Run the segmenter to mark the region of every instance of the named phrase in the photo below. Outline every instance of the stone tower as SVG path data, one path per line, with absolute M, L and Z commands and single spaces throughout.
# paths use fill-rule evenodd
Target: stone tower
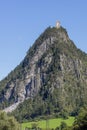
M 57 29 L 60 28 L 60 22 L 58 20 L 56 23 L 56 27 Z

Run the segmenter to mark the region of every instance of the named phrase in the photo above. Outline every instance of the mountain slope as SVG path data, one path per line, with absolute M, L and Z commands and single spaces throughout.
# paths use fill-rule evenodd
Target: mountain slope
M 19 109 L 16 110 L 20 112 L 20 107 L 25 112 L 24 117 L 26 112 L 29 117 L 25 117 L 27 118 L 34 117 L 38 115 L 46 114 L 47 113 L 51 114 L 52 113 L 56 113 L 64 111 L 66 111 L 70 113 L 77 111 L 80 107 L 87 104 L 87 54 L 84 53 L 75 46 L 73 42 L 69 38 L 66 30 L 62 27 L 58 28 L 58 29 L 54 27 L 52 28 L 48 27 L 40 36 L 35 42 L 32 47 L 28 50 L 27 54 L 24 59 L 6 78 L 0 82 L 0 96 L 1 108 L 3 108 L 15 103 L 19 104 L 20 102 Z M 31 111 L 27 110 L 30 109 Z

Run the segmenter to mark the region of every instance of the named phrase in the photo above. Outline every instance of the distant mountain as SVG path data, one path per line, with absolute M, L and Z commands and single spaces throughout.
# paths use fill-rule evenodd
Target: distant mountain
M 78 112 L 79 108 L 85 105 L 87 105 L 87 54 L 86 54 L 77 48 L 73 42 L 69 38 L 66 30 L 62 27 L 57 28 L 55 27 L 48 27 L 39 37 L 35 42 L 32 47 L 28 50 L 27 54 L 22 62 L 4 79 L 0 82 L 0 105 L 1 109 L 3 109 L 11 105 L 15 107 L 11 110 L 17 109 L 13 112 L 18 119 L 20 114 L 21 115 L 21 119 L 28 119 L 33 118 L 40 115 L 51 114 L 55 113 L 56 114 L 60 113 L 61 114 L 67 113 L 70 114 L 75 114 Z M 4 109 L 8 112 L 11 107 L 8 109 Z

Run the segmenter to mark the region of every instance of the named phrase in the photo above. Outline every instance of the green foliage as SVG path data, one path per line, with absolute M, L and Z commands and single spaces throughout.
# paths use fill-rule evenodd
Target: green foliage
M 0 111 L 0 130 L 20 130 L 20 127 L 18 123 L 14 117 L 11 117 L 7 116 L 7 114 L 3 112 Z
M 79 114 L 76 118 L 75 122 L 74 123 L 73 130 L 87 130 L 87 108 L 83 109 L 85 108 L 81 108 Z
M 32 128 L 32 124 L 36 124 L 37 127 L 42 128 L 42 130 L 45 130 L 47 126 L 47 121 L 49 125 L 50 130 L 51 129 L 55 129 L 54 130 L 58 127 L 59 128 L 61 124 L 61 122 L 65 122 L 63 123 L 64 125 L 63 126 L 70 126 L 68 127 L 72 126 L 72 125 L 74 121 L 74 117 L 70 117 L 67 119 L 60 118 L 50 119 L 48 119 L 48 121 L 46 116 L 46 120 L 42 120 L 40 119 L 39 121 L 35 120 L 37 121 L 24 123 L 22 125 L 23 130 L 26 126 L 27 127 Z M 67 125 L 65 125 L 65 124 L 66 124 Z
M 32 129 L 38 129 L 38 123 L 32 123 L 31 126 L 32 124 Z
M 59 128 L 59 130 L 65 130 L 63 129 L 67 128 L 67 124 L 65 122 L 61 122 L 61 124 Z

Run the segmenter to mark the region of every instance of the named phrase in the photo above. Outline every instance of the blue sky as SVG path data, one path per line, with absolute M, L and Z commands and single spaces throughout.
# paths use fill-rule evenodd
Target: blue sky
M 55 26 L 56 21 L 58 20 L 60 21 L 62 26 L 67 29 L 69 36 L 74 42 L 78 48 L 79 48 L 87 53 L 87 0 L 0 0 L 0 80 L 2 79 L 22 61 L 26 54 L 26 53 L 29 48 L 43 31 L 49 26 Z

